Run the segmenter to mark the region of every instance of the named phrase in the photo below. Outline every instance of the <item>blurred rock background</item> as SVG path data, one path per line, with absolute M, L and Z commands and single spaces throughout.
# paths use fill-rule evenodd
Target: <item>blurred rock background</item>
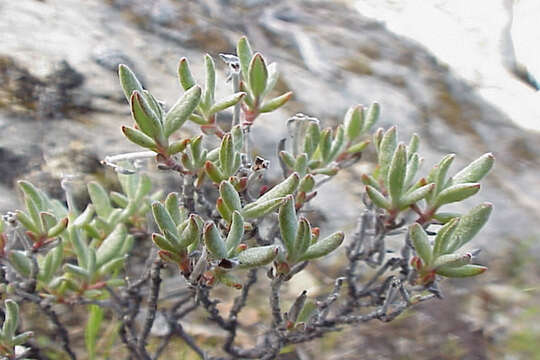
M 344 115 L 349 105 L 379 101 L 383 107 L 380 126 L 398 125 L 401 139 L 407 139 L 414 132 L 421 134 L 425 171 L 449 151 L 457 154 L 454 171 L 485 152 L 493 151 L 498 161 L 479 194 L 468 205 L 490 200 L 496 206 L 491 220 L 473 245 L 484 249 L 479 260 L 491 266 L 488 274 L 477 280 L 443 284 L 448 291 L 446 299 L 423 306 L 392 324 L 368 325 L 293 350 L 282 358 L 298 359 L 482 359 L 487 358 L 538 359 L 540 305 L 536 299 L 540 290 L 540 185 L 540 138 L 539 127 L 540 105 L 536 91 L 534 55 L 523 55 L 525 35 L 538 35 L 524 25 L 534 16 L 534 0 L 422 1 L 361 0 L 318 1 L 213 0 L 195 1 L 163 0 L 21 0 L 0 2 L 0 206 L 2 212 L 18 207 L 18 195 L 14 186 L 16 179 L 27 178 L 56 196 L 62 197 L 58 182 L 64 174 L 79 174 L 82 183 L 93 177 L 105 182 L 114 176 L 98 162 L 106 155 L 135 149 L 120 135 L 120 125 L 130 123 L 129 110 L 119 86 L 115 68 L 125 62 L 144 80 L 144 86 L 170 106 L 182 92 L 176 78 L 176 65 L 181 56 L 189 57 L 194 74 L 202 79 L 202 55 L 208 51 L 220 66 L 221 78 L 218 91 L 227 93 L 224 64 L 219 64 L 218 53 L 233 53 L 236 41 L 243 33 L 268 60 L 278 62 L 282 75 L 278 88 L 294 90 L 294 100 L 274 115 L 261 118 L 254 128 L 255 150 L 270 160 L 276 170 L 274 140 L 284 136 L 286 118 L 299 111 L 320 118 L 324 126 L 333 124 Z M 370 153 L 364 162 L 342 174 L 322 191 L 315 206 L 325 218 L 327 232 L 339 227 L 352 231 L 361 207 L 359 177 L 369 164 Z M 324 271 L 313 270 L 311 282 L 325 281 Z
M 540 32 L 536 23 L 540 10 L 540 2 L 533 0 L 443 0 L 424 1 L 420 0 L 361 0 L 352 3 L 357 10 L 364 15 L 384 22 L 389 30 L 415 40 L 425 46 L 441 61 L 449 65 L 454 72 L 473 86 L 478 94 L 510 117 L 512 121 L 525 128 L 540 130 L 540 98 L 537 93 L 540 70 Z

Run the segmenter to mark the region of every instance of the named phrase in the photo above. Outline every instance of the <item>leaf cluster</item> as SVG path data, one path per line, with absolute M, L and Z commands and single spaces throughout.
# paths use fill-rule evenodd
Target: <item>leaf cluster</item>
M 15 249 L 7 251 L 7 258 L 15 270 L 24 278 L 36 277 L 38 289 L 48 292 L 48 296 L 63 297 L 70 293 L 92 297 L 101 297 L 104 285 L 117 286 L 124 284 L 123 280 L 117 277 L 124 264 L 126 256 L 133 246 L 134 236 L 127 231 L 129 227 L 133 233 L 137 229 L 145 232 L 146 224 L 146 214 L 150 209 L 151 199 L 161 197 L 160 192 L 151 194 L 151 180 L 145 175 L 128 175 L 118 174 L 123 192 L 108 192 L 97 182 L 88 182 L 87 189 L 91 201 L 81 213 L 76 209 L 67 209 L 59 200 L 51 200 L 41 191 L 28 182 L 21 181 L 19 185 L 25 196 L 28 212 L 32 213 L 32 207 L 37 201 L 29 197 L 40 200 L 38 209 L 45 209 L 41 218 L 56 218 L 59 225 L 52 225 L 47 234 L 34 232 L 34 223 L 19 220 L 24 211 L 17 211 L 17 218 L 26 230 L 25 234 L 31 239 L 41 239 L 41 243 L 35 242 L 23 250 Z M 36 256 L 37 269 L 34 269 L 33 260 Z

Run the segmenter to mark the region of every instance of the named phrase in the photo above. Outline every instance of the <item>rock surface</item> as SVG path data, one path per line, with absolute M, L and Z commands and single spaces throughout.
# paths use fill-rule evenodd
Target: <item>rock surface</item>
M 272 140 L 283 136 L 287 117 L 299 111 L 319 117 L 324 125 L 332 125 L 353 104 L 380 101 L 383 111 L 380 126 L 398 125 L 403 141 L 416 131 L 422 138 L 421 151 L 426 169 L 448 152 L 457 153 L 455 169 L 487 151 L 495 152 L 498 163 L 475 202 L 486 200 L 494 202 L 495 210 L 492 220 L 475 245 L 490 244 L 489 251 L 501 250 L 513 240 L 536 233 L 531 225 L 540 221 L 538 175 L 540 134 L 522 131 L 421 47 L 390 32 L 381 24 L 367 19 L 345 7 L 328 2 L 203 1 L 199 2 L 94 0 L 74 4 L 66 0 L 32 1 L 4 2 L 0 8 L 0 32 L 4 33 L 0 57 L 0 128 L 2 132 L 0 147 L 4 192 L 9 192 L 15 178 L 37 169 L 51 173 L 47 179 L 74 172 L 93 173 L 96 169 L 95 161 L 109 154 L 134 149 L 120 134 L 119 126 L 130 122 L 128 110 L 118 85 L 114 69 L 120 62 L 132 65 L 150 90 L 167 104 L 172 104 L 181 93 L 175 77 L 177 61 L 182 55 L 190 58 L 195 76 L 202 77 L 201 59 L 204 50 L 216 57 L 219 52 L 232 52 L 240 34 L 247 34 L 255 48 L 280 65 L 282 75 L 279 88 L 294 90 L 295 96 L 285 110 L 260 119 L 253 134 L 258 151 L 273 159 Z M 362 188 L 358 180 L 361 171 L 359 166 L 343 175 L 322 194 L 317 206 L 324 207 L 333 227 L 351 225 L 360 207 L 358 199 Z M 1 200 L 2 210 L 12 209 L 14 197 L 10 193 Z M 219 64 L 222 77 L 219 91 L 225 94 L 224 66 Z M 84 153 L 89 161 L 88 166 L 76 166 Z M 80 151 L 64 151 L 72 146 Z M 344 207 L 342 198 L 351 200 Z

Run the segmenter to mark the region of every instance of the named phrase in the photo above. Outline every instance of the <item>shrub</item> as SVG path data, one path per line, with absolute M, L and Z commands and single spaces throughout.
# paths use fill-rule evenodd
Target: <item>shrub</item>
M 288 120 L 289 137 L 277 145 L 283 177 L 275 186 L 265 183 L 264 174 L 269 162 L 252 154 L 250 129 L 267 114 L 283 106 L 293 94 L 273 94 L 278 75 L 276 64 L 268 64 L 260 53 L 253 53 L 246 37 L 239 40 L 236 55 L 220 55 L 227 64 L 234 94 L 222 99 L 215 99 L 216 77 L 214 59 L 205 55 L 206 77 L 204 87 L 196 83 L 185 58 L 179 62 L 179 81 L 185 93 L 168 110 L 143 87 L 128 66 L 119 66 L 120 82 L 130 106 L 134 125 L 121 127 L 125 137 L 145 150 L 106 157 L 104 163 L 116 169 L 122 192 L 110 192 L 95 181 L 87 185 L 90 202 L 82 212 L 76 207 L 70 182 L 63 180 L 67 204 L 51 198 L 28 182 L 19 181 L 26 209 L 8 213 L 0 223 L 2 268 L 0 279 L 5 300 L 6 315 L 0 335 L 0 353 L 8 359 L 22 358 L 39 345 L 31 340 L 29 331 L 18 335 L 18 303 L 33 303 L 51 320 L 69 358 L 76 357 L 70 337 L 70 326 L 57 315 L 57 304 L 86 307 L 85 345 L 89 359 L 104 355 L 106 349 L 97 348 L 105 318 L 118 323 L 118 336 L 132 359 L 157 359 L 176 336 L 180 338 L 202 358 L 208 359 L 220 352 L 197 343 L 181 326 L 189 314 L 199 309 L 227 335 L 221 348 L 224 358 L 275 359 L 284 346 L 309 341 L 348 324 L 354 325 L 374 320 L 391 321 L 414 304 L 441 296 L 438 283 L 441 277 L 466 277 L 481 274 L 487 268 L 473 263 L 475 252 L 460 251 L 486 223 L 493 207 L 488 203 L 480 204 L 465 214 L 443 212 L 445 205 L 462 201 L 479 192 L 479 182 L 489 171 L 495 159 L 487 153 L 452 176 L 447 176 L 455 155 L 447 155 L 426 174 L 420 175 L 419 137 L 414 134 L 407 144 L 399 141 L 396 126 L 369 134 L 381 112 L 378 104 L 352 106 L 336 128 L 322 128 L 319 120 L 299 113 Z M 378 157 L 374 172 L 361 176 L 366 191 L 357 230 L 347 239 L 342 231 L 327 235 L 307 218 L 306 206 L 317 196 L 317 190 L 340 171 L 356 163 L 367 146 L 373 146 Z M 304 291 L 284 310 L 281 286 L 306 268 L 307 264 L 334 252 L 347 257 L 333 286 L 325 296 L 314 297 Z M 253 336 L 252 347 L 240 347 L 235 340 L 239 326 L 238 317 L 263 272 L 270 280 L 267 299 L 271 317 L 262 334 Z M 137 160 L 155 158 L 159 169 L 178 174 L 179 192 L 152 192 L 152 180 L 137 165 Z M 213 289 L 231 286 L 237 293 L 228 314 L 219 311 Z M 156 348 L 147 346 L 156 316 L 163 317 L 167 327 Z M 162 279 L 173 276 L 184 285 L 180 294 L 163 294 Z M 178 132 L 188 120 L 200 126 L 201 136 L 184 137 Z M 216 121 L 219 114 L 232 109 L 231 125 Z M 386 237 L 399 235 L 399 246 L 389 244 Z M 174 276 L 163 272 L 165 265 L 174 268 Z M 149 248 L 145 264 L 139 254 Z M 207 139 L 218 140 L 213 148 Z M 263 220 L 270 225 L 263 229 Z

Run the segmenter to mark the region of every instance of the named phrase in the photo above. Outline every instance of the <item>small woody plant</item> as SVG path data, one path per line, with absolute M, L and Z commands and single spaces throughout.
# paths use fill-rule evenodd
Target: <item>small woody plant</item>
M 132 121 L 121 128 L 126 139 L 142 148 L 139 152 L 108 156 L 103 162 L 117 170 L 121 191 L 109 191 L 96 181 L 86 184 L 90 200 L 83 210 L 77 208 L 70 182 L 63 182 L 67 202 L 52 199 L 27 181 L 19 181 L 25 208 L 6 214 L 0 224 L 0 278 L 6 314 L 0 337 L 0 353 L 9 360 L 22 358 L 16 349 L 18 345 L 29 351 L 41 346 L 18 326 L 18 304 L 32 303 L 50 320 L 60 338 L 61 350 L 72 360 L 84 353 L 91 359 L 103 357 L 109 350 L 98 346 L 106 318 L 116 323 L 116 335 L 110 346 L 120 343 L 124 352 L 134 359 L 158 359 L 177 336 L 202 359 L 275 359 L 285 346 L 309 341 L 345 325 L 379 320 L 388 322 L 416 303 L 441 296 L 441 279 L 477 276 L 487 269 L 475 263 L 476 250 L 462 251 L 486 223 L 493 208 L 489 203 L 481 204 L 462 214 L 445 212 L 446 204 L 457 203 L 476 195 L 495 158 L 487 153 L 453 175 L 449 169 L 456 155 L 447 155 L 428 172 L 423 174 L 418 135 L 413 135 L 407 143 L 399 141 L 397 127 L 373 130 L 382 111 L 377 103 L 351 106 L 338 125 L 323 127 L 321 120 L 299 113 L 287 120 L 288 138 L 275 142 L 278 159 L 283 178 L 270 183 L 264 176 L 269 162 L 250 151 L 251 128 L 288 102 L 293 93 L 276 93 L 275 86 L 279 76 L 278 67 L 253 50 L 246 37 L 240 38 L 235 54 L 221 54 L 221 58 L 227 65 L 232 94 L 216 100 L 216 64 L 210 54 L 204 57 L 206 71 L 204 84 L 197 83 L 186 58 L 179 59 L 178 80 L 183 93 L 173 105 L 165 106 L 146 89 L 126 65 L 119 65 L 120 84 L 131 110 Z M 348 237 L 342 230 L 331 234 L 308 216 L 310 204 L 325 183 L 360 160 L 363 150 L 373 146 L 377 155 L 376 167 L 351 186 L 363 187 L 365 194 L 357 230 Z M 327 295 L 315 297 L 303 290 L 285 310 L 281 287 L 302 271 L 309 271 L 308 264 L 333 254 L 346 259 Z M 236 345 L 240 313 L 263 275 L 269 279 L 268 302 L 271 318 L 261 334 L 253 336 L 251 348 Z M 219 350 L 199 343 L 181 326 L 193 312 L 201 312 L 228 335 Z M 85 351 L 73 348 L 69 326 L 60 319 L 57 308 L 66 305 L 86 308 Z M 167 192 L 155 188 L 148 171 L 138 166 L 139 160 L 155 158 L 155 169 L 176 173 L 179 179 L 177 191 Z M 235 292 L 232 308 L 225 314 L 217 308 L 214 289 L 230 286 Z M 167 326 L 160 340 L 151 332 L 158 316 Z M 181 129 L 190 121 L 200 128 L 199 135 L 187 136 Z M 181 292 L 168 292 L 161 282 L 166 279 L 179 284 Z M 216 120 L 225 110 L 233 113 L 229 126 Z M 397 248 L 385 239 L 392 234 L 402 237 Z M 159 346 L 147 346 L 155 338 Z M 173 271 L 162 271 L 168 265 Z

